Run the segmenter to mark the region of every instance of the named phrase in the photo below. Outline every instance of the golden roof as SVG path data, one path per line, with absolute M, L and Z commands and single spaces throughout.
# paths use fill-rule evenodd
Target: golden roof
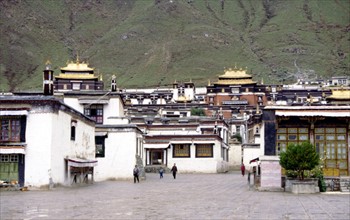
M 234 69 L 228 68 L 230 69 L 225 69 L 225 73 L 224 74 L 219 76 L 219 80 L 214 84 L 227 85 L 235 85 L 240 84 L 238 85 L 247 84 L 254 84 L 257 82 L 252 81 L 252 76 L 246 73 L 248 71 L 245 69 L 239 68 L 239 70 L 236 66 Z
M 180 95 L 176 101 L 179 102 L 187 102 L 188 101 L 186 97 L 182 95 L 181 97 Z
M 332 95 L 331 95 L 326 98 L 337 99 L 350 99 L 350 90 L 348 89 L 342 89 L 340 90 L 332 90 Z
M 99 76 L 95 76 L 94 72 L 94 68 L 90 68 L 87 63 L 84 62 L 80 63 L 78 56 L 76 62 L 72 61 L 69 63 L 67 63 L 67 66 L 62 68 L 61 69 L 61 73 L 57 76 L 55 76 L 55 78 L 60 79 L 76 79 L 85 80 L 83 79 L 89 80 L 93 79 L 94 80 L 99 78 Z M 100 75 L 101 80 L 102 82 L 102 75 Z
M 96 76 L 92 74 L 73 74 L 61 73 L 57 76 L 55 76 L 55 78 L 64 79 L 98 79 L 98 76 Z
M 77 71 L 81 72 L 92 71 L 95 69 L 88 67 L 88 64 L 83 62 L 84 63 L 80 63 L 78 59 L 77 62 L 70 61 L 72 62 L 68 63 L 66 67 L 61 68 L 61 70 L 66 71 L 72 71 L 77 72 Z

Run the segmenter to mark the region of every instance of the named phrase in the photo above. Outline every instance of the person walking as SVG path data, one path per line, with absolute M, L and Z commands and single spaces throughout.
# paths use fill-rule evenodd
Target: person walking
M 244 163 L 242 163 L 241 168 L 242 177 L 244 177 L 245 173 L 245 167 Z
M 160 177 L 161 180 L 163 177 L 164 169 L 161 167 L 159 171 Z
M 139 184 L 139 172 L 140 172 L 138 167 L 137 166 L 136 164 L 134 169 L 133 169 L 134 183 L 136 183 L 136 180 Z
M 174 179 L 176 179 L 176 174 L 178 170 L 177 169 L 176 163 L 175 162 L 171 170 L 173 175 Z

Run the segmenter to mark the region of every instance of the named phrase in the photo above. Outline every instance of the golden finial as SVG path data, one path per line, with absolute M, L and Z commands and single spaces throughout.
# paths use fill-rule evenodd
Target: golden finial
M 192 79 L 190 77 L 190 83 L 192 83 Z
M 211 83 L 209 79 L 208 82 L 208 86 L 211 86 Z
M 100 81 L 103 81 L 103 74 L 101 72 L 100 77 Z
M 51 68 L 51 64 L 50 60 L 47 60 L 45 64 L 45 68 L 46 70 L 50 70 Z
M 265 84 L 264 83 L 263 77 L 261 80 L 261 85 Z

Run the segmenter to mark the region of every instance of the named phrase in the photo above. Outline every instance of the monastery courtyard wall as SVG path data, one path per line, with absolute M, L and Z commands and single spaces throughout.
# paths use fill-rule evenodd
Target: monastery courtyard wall
M 247 184 L 247 176 L 243 177 L 236 171 L 224 174 L 184 174 L 178 173 L 177 179 L 173 179 L 171 174 L 166 173 L 163 179 L 159 179 L 159 174 L 147 174 L 147 179 L 135 184 L 131 181 L 114 181 L 98 182 L 92 185 L 66 188 L 59 187 L 49 191 L 2 191 L 0 196 L 1 212 L 0 219 L 256 219 L 350 219 L 350 194 L 342 193 L 296 194 L 281 192 L 259 192 L 249 188 Z

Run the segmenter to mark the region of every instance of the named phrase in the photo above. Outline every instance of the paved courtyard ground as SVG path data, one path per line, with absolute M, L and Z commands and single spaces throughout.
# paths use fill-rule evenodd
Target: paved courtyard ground
M 179 174 L 175 181 L 170 174 L 166 174 L 162 180 L 157 174 L 147 174 L 147 179 L 135 184 L 131 181 L 106 181 L 80 187 L 61 187 L 48 191 L 2 191 L 0 198 L 1 212 L 0 219 L 114 219 L 239 219 L 299 219 L 339 219 L 350 220 L 350 194 L 334 193 L 299 195 L 282 192 L 260 192 L 249 189 L 246 177 L 242 177 L 237 171 L 224 174 Z

